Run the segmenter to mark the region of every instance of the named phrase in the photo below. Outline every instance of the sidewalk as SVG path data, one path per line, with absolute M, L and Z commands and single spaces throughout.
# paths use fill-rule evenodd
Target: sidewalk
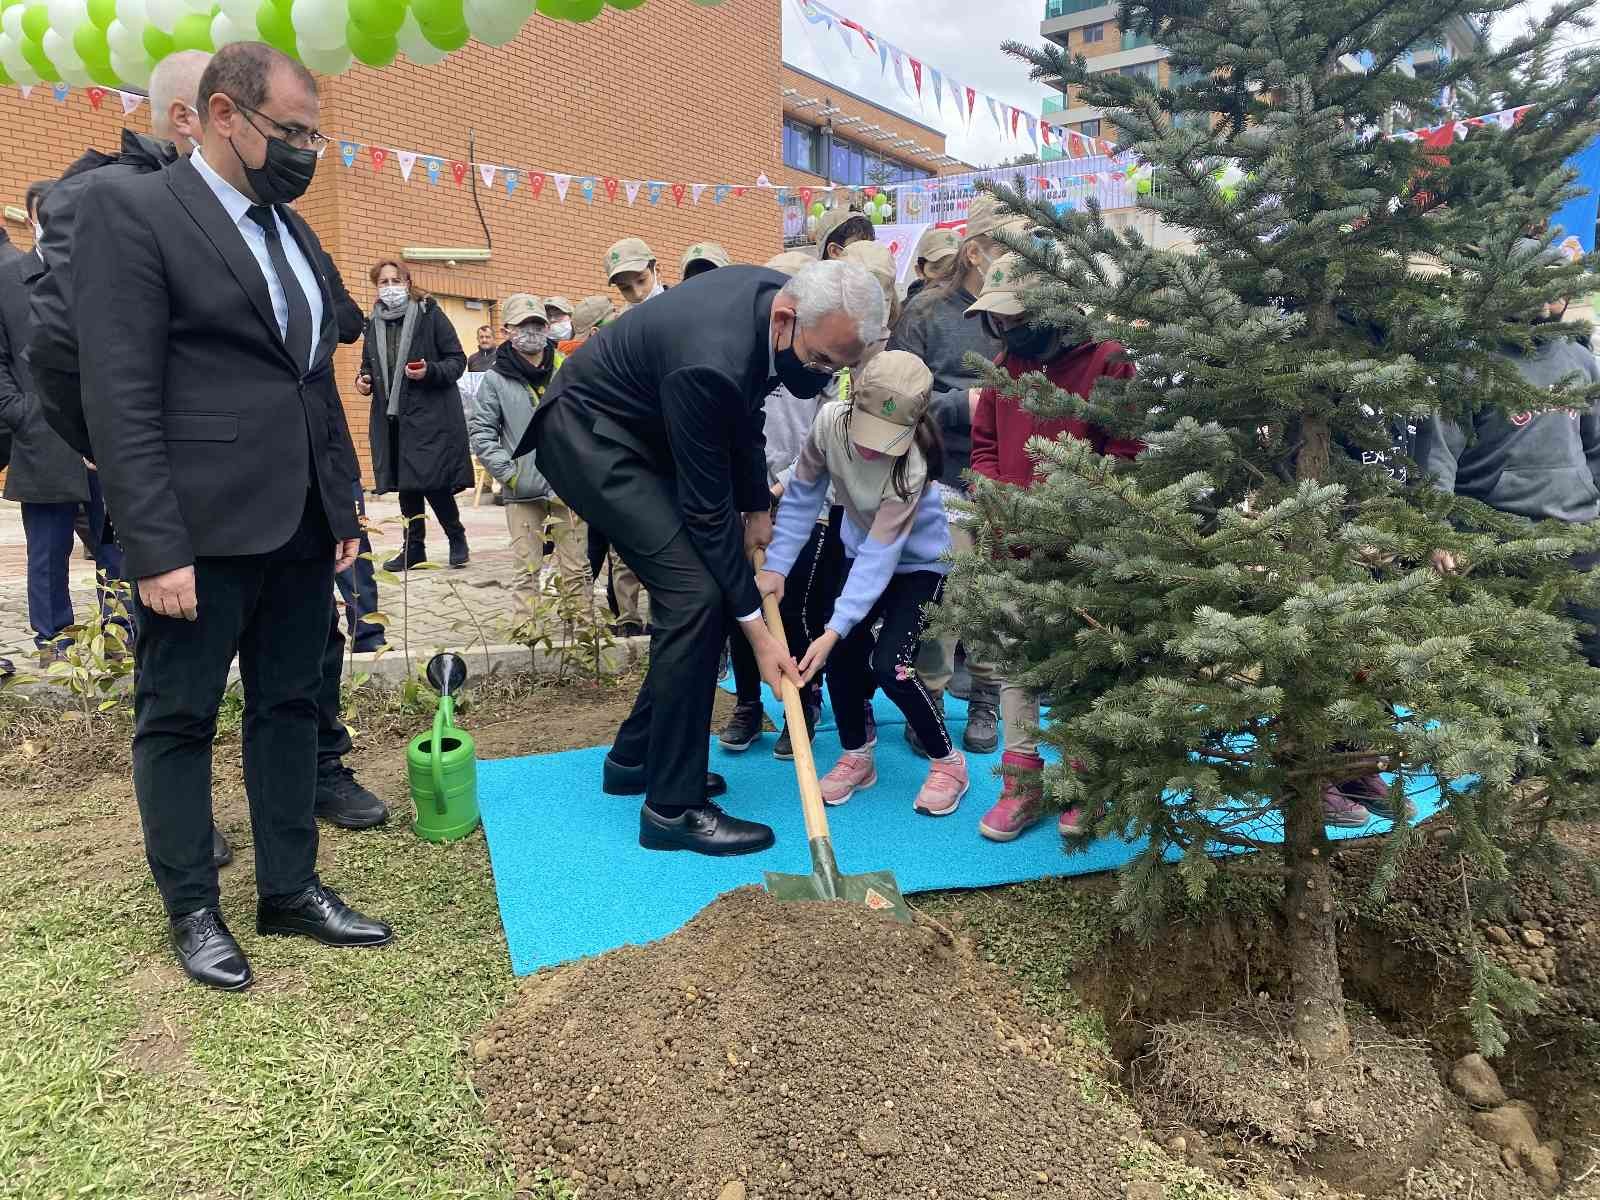
M 481 508 L 471 508 L 469 492 L 458 497 L 471 551 L 471 563 L 465 568 L 412 572 L 409 587 L 409 641 L 414 654 L 425 654 L 440 646 L 464 649 L 479 642 L 478 624 L 490 644 L 507 642 L 506 630 L 526 612 L 511 590 L 518 576 L 502 509 L 485 496 Z M 21 668 L 34 654 L 32 633 L 27 622 L 25 541 L 19 504 L 0 500 L 0 657 L 11 658 Z M 397 498 L 392 495 L 368 498 L 368 521 L 381 526 L 371 538 L 380 561 L 398 551 L 401 530 Z M 82 557 L 80 544 L 70 567 L 74 611 L 81 618 L 93 611 L 94 565 Z M 401 647 L 403 605 L 399 586 L 379 581 L 379 607 L 393 619 L 386 631 L 396 651 Z M 447 543 L 430 510 L 428 514 L 428 550 L 432 561 L 447 562 Z

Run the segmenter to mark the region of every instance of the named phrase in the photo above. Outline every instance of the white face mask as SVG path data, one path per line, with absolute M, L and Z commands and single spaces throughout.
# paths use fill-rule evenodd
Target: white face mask
M 570 319 L 562 319 L 552 323 L 549 327 L 550 336 L 559 341 L 569 340 L 572 336 L 572 325 Z
M 391 309 L 402 307 L 409 299 L 409 288 L 404 285 L 386 285 L 378 287 L 378 295 L 381 302 Z
M 511 341 L 514 348 L 519 352 L 530 357 L 539 355 L 544 351 L 549 340 L 546 327 L 538 325 L 531 324 L 524 326 L 519 326 L 512 330 Z

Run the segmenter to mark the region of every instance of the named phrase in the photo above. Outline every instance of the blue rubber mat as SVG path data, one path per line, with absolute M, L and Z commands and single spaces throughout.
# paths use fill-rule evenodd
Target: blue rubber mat
M 725 859 L 641 850 L 637 843 L 639 799 L 606 796 L 599 787 L 606 746 L 479 763 L 479 793 L 500 908 L 516 974 L 670 934 L 723 891 L 761 881 L 766 870 L 809 874 L 810 863 L 792 764 L 772 759 L 773 733 L 742 754 L 728 754 L 712 743 L 710 767 L 728 777 L 727 810 L 774 826 L 778 843 L 761 854 Z M 978 835 L 978 822 L 1000 793 L 999 756 L 968 756 L 971 787 L 957 812 L 941 819 L 916 814 L 911 805 L 928 767 L 880 717 L 884 730 L 877 749 L 878 786 L 829 811 L 833 842 L 844 873 L 890 868 L 905 892 L 981 887 L 1048 877 L 1108 872 L 1128 863 L 1141 847 L 1116 839 L 1099 839 L 1080 852 L 1068 854 L 1050 819 L 1009 844 L 992 843 Z M 1409 796 L 1422 820 L 1440 807 L 1438 787 L 1430 780 Z M 820 771 L 826 771 L 840 754 L 836 734 L 818 731 L 816 754 Z M 1389 822 L 1376 820 L 1365 830 L 1332 830 L 1339 838 L 1381 833 Z M 965 715 L 951 702 L 951 734 L 959 741 Z

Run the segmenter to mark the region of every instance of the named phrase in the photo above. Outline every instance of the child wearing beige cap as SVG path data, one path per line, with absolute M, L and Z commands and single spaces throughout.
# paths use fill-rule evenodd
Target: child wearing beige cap
M 782 498 L 759 589 L 782 599 L 788 575 L 810 537 L 831 483 L 844 510 L 841 535 L 849 567 L 836 586 L 831 618 L 798 664 L 807 682 L 826 667 L 826 679 L 844 754 L 821 781 L 824 802 L 837 806 L 878 781 L 865 704 L 876 685 L 898 706 L 931 754 L 930 771 L 913 804 L 917 811 L 939 817 L 954 812 L 968 787 L 967 763 L 952 743 L 942 715 L 913 668 L 921 640 L 926 606 L 939 602 L 948 568 L 949 528 L 936 484 L 943 450 L 929 410 L 932 373 L 912 354 L 885 350 L 855 372 L 849 401 L 831 401 L 820 408 Z

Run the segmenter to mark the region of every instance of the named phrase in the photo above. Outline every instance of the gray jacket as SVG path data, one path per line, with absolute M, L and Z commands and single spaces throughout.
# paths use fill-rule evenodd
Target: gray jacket
M 512 503 L 555 498 L 554 490 L 538 469 L 534 450 L 514 460 L 512 452 L 530 424 L 541 392 L 535 395 L 526 383 L 512 379 L 493 369 L 484 373 L 475 396 L 468 426 L 472 451 L 494 477 L 506 486 L 505 497 Z M 558 353 L 555 366 L 559 368 L 562 358 Z
M 1500 511 L 1535 519 L 1553 519 L 1573 523 L 1594 522 L 1600 512 L 1600 401 L 1591 402 L 1580 411 L 1557 410 L 1508 416 L 1495 410 L 1477 414 L 1470 445 L 1466 430 L 1435 415 L 1419 427 L 1414 458 L 1442 489 L 1480 501 Z M 1543 342 L 1529 352 L 1508 354 L 1526 382 L 1548 388 L 1577 373 L 1581 384 L 1600 385 L 1600 365 L 1589 349 L 1566 337 Z

